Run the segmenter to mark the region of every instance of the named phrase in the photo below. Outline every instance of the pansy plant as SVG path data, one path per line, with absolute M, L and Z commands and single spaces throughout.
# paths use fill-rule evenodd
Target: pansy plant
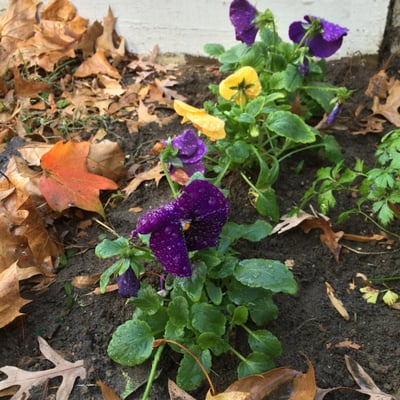
M 279 219 L 279 208 L 273 186 L 279 174 L 280 163 L 293 154 L 303 151 L 317 152 L 336 164 L 342 157 L 334 137 L 326 133 L 322 134 L 314 126 L 327 130 L 333 124 L 343 107 L 344 101 L 352 93 L 345 88 L 332 85 L 325 79 L 325 58 L 339 50 L 348 29 L 313 16 L 306 16 L 304 21 L 294 21 L 289 28 L 290 42 L 286 42 L 278 35 L 272 12 L 268 9 L 261 13 L 247 0 L 233 0 L 228 11 L 239 44 L 226 51 L 220 44 L 208 44 L 204 50 L 221 63 L 220 70 L 226 74 L 219 85 L 211 85 L 210 89 L 216 97 L 216 102 L 207 101 L 204 105 L 205 112 L 223 121 L 226 135 L 209 144 L 206 171 L 212 175 L 214 183 L 219 184 L 227 171 L 236 170 L 248 184 L 250 197 L 259 213 L 274 220 Z M 202 128 L 193 124 L 202 133 Z

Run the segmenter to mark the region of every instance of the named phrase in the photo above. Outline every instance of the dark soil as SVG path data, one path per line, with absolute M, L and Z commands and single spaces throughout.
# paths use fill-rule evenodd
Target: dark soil
M 296 296 L 280 295 L 275 298 L 280 311 L 278 319 L 266 327 L 279 338 L 283 346 L 283 352 L 276 365 L 306 371 L 304 352 L 314 365 L 318 387 L 324 388 L 336 386 L 355 386 L 345 366 L 344 355 L 349 355 L 367 371 L 381 389 L 400 398 L 400 313 L 379 302 L 375 305 L 367 304 L 362 298 L 358 290 L 350 290 L 349 285 L 359 271 L 370 277 L 400 275 L 400 243 L 396 240 L 392 242 L 366 244 L 343 242 L 358 252 L 343 249 L 339 264 L 319 240 L 319 232 L 315 230 L 306 235 L 298 228 L 286 233 L 272 236 L 257 244 L 241 243 L 242 257 L 259 257 L 294 261 L 293 272 L 300 288 Z M 99 235 L 108 233 L 94 221 L 87 231 L 87 236 L 77 240 L 77 220 L 67 218 L 60 227 L 68 245 L 80 246 L 87 250 L 69 259 L 67 266 L 58 272 L 56 281 L 44 293 L 34 294 L 26 288 L 22 296 L 34 300 L 23 309 L 26 315 L 0 331 L 0 366 L 13 365 L 32 371 L 51 367 L 40 355 L 37 339 L 38 334 L 69 361 L 84 360 L 88 378 L 76 382 L 71 399 L 103 399 L 96 381 L 100 379 L 121 395 L 129 380 L 139 388 L 127 399 L 140 399 L 149 370 L 149 363 L 133 368 L 120 366 L 109 359 L 106 350 L 113 331 L 122 323 L 132 317 L 133 305 L 126 305 L 116 292 L 100 296 L 86 296 L 87 290 L 73 289 L 74 301 L 72 307 L 68 307 L 64 285 L 77 275 L 88 275 L 103 272 L 109 264 L 96 258 L 94 248 L 99 241 Z M 374 152 L 382 134 L 351 135 L 354 124 L 354 111 L 357 105 L 368 100 L 363 96 L 369 79 L 378 69 L 375 57 L 336 61 L 329 64 L 329 74 L 331 82 L 358 90 L 346 105 L 337 125 L 332 131 L 341 146 L 346 159 L 352 165 L 357 156 L 372 166 Z M 128 236 L 140 214 L 128 211 L 133 207 L 141 207 L 144 211 L 170 200 L 166 183 L 162 180 L 158 189 L 153 182 L 144 183 L 125 201 L 107 209 L 107 223 L 121 235 Z M 314 178 L 316 170 L 323 165 L 323 160 L 307 154 L 302 170 L 296 174 L 295 169 L 301 158 L 290 160 L 284 164 L 276 187 L 282 215 L 297 203 Z M 177 118 L 166 126 L 148 125 L 132 136 L 116 123 L 110 127 L 109 138 L 120 142 L 131 164 L 139 154 L 145 154 L 155 141 L 182 132 L 181 120 Z M 216 67 L 203 60 L 189 59 L 188 63 L 180 68 L 178 92 L 188 97 L 189 103 L 200 107 L 209 94 L 208 85 L 219 80 Z M 259 217 L 248 201 L 246 187 L 234 176 L 229 176 L 223 184 L 230 189 L 231 219 L 237 222 L 253 222 Z M 167 378 L 173 379 L 180 359 L 175 353 L 165 351 L 160 374 L 153 386 L 152 399 L 168 399 Z M 236 358 L 226 355 L 216 362 L 211 377 L 220 392 L 235 380 Z M 341 225 L 334 225 L 334 229 L 361 235 L 369 235 L 380 232 L 371 223 L 354 216 Z M 345 321 L 332 306 L 326 293 L 325 282 L 330 283 L 350 314 L 350 321 Z M 39 386 L 32 394 L 31 399 L 52 399 L 60 380 L 49 381 L 48 387 Z M 343 194 L 330 216 L 334 222 L 338 213 L 355 205 L 353 198 Z M 367 396 L 343 393 L 328 395 L 326 399 L 361 399 Z M 361 346 L 358 350 L 334 345 L 347 339 Z M 204 399 L 207 389 L 206 385 L 192 395 L 198 399 Z M 241 345 L 241 332 L 235 338 L 237 347 Z M 398 283 L 392 288 L 400 292 Z M 399 224 L 391 228 L 398 231 Z

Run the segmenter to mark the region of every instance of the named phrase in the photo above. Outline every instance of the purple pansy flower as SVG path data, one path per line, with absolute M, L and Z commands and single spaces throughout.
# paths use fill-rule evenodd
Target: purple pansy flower
M 296 43 L 309 46 L 310 54 L 322 58 L 327 58 L 336 52 L 342 46 L 343 37 L 347 34 L 348 29 L 329 22 L 323 19 L 308 15 L 303 18 L 308 22 L 300 21 L 296 21 L 291 24 L 289 28 L 289 36 L 292 41 Z
M 337 102 L 331 112 L 328 114 L 327 119 L 326 121 L 327 125 L 331 125 L 335 120 L 339 114 L 343 106 L 343 103 L 341 102 Z
M 298 69 L 302 76 L 306 77 L 307 76 L 308 76 L 310 70 L 309 66 L 309 62 L 307 58 L 304 58 L 302 62 L 302 63 L 299 64 Z
M 235 29 L 236 39 L 241 41 L 251 46 L 254 42 L 258 31 L 258 28 L 253 24 L 253 20 L 254 20 L 257 14 L 257 9 L 246 0 L 232 0 L 230 7 L 230 11 L 229 13 L 231 22 Z
M 188 129 L 183 132 L 182 134 L 171 140 L 172 148 L 179 150 L 177 156 L 182 163 L 182 168 L 188 176 L 190 176 L 197 172 L 204 174 L 205 170 L 205 167 L 202 161 L 203 157 L 207 151 L 206 145 L 192 130 Z M 171 165 L 170 172 L 172 174 L 176 171 L 176 167 L 173 165 Z
M 118 288 L 118 292 L 120 296 L 126 298 L 133 297 L 137 297 L 138 291 L 140 287 L 140 280 L 136 277 L 135 273 L 130 266 L 122 275 L 116 277 Z
M 190 276 L 192 272 L 188 252 L 216 246 L 218 238 L 227 219 L 230 207 L 223 193 L 215 186 L 205 180 L 194 180 L 184 188 L 182 193 L 178 198 L 167 204 L 146 213 L 138 220 L 137 227 L 132 233 L 133 236 L 137 234 L 151 234 L 150 241 L 150 247 L 159 262 L 167 272 L 180 277 Z

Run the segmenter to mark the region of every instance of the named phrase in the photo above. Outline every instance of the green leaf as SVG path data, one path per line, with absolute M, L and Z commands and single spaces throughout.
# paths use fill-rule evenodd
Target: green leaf
M 134 366 L 142 363 L 152 355 L 154 337 L 150 327 L 146 322 L 138 320 L 129 320 L 117 328 L 112 337 L 107 350 L 109 357 L 117 363 L 127 366 Z
M 187 300 L 182 296 L 177 296 L 172 299 L 168 306 L 167 310 L 171 323 L 178 327 L 183 327 L 188 325 L 189 319 L 189 308 Z
M 220 355 L 224 353 L 230 349 L 230 345 L 220 336 L 212 332 L 204 332 L 198 336 L 197 341 L 199 345 L 203 350 L 208 349 L 212 351 L 216 356 Z
M 324 155 L 329 161 L 333 162 L 338 163 L 343 160 L 343 155 L 341 151 L 340 147 L 334 136 L 330 135 L 326 135 L 322 136 Z
M 234 271 L 234 275 L 238 281 L 247 286 L 252 287 L 259 287 L 270 290 L 275 293 L 282 292 L 290 294 L 295 294 L 297 290 L 297 284 L 293 277 L 293 275 L 284 264 L 276 260 L 252 258 L 254 259 L 246 259 L 239 262 Z
M 229 298 L 234 304 L 246 306 L 250 312 L 250 316 L 254 323 L 259 326 L 277 318 L 278 314 L 278 309 L 273 300 L 272 293 L 271 291 L 261 288 L 255 288 L 243 285 L 236 280 L 229 285 L 228 296 Z
M 165 326 L 164 337 L 165 338 L 177 341 L 178 342 L 182 342 L 185 335 L 185 328 L 182 326 L 178 326 L 174 324 L 170 319 L 166 324 Z M 174 349 L 174 351 L 181 352 L 183 351 L 179 348 L 179 347 L 171 345 Z
M 264 325 L 268 322 L 276 319 L 278 315 L 278 308 L 274 302 L 272 297 L 272 293 L 270 291 L 265 298 L 259 298 L 255 300 L 253 304 L 249 307 L 250 315 L 253 322 L 258 326 Z
M 245 162 L 249 157 L 251 153 L 250 146 L 246 143 L 243 141 L 239 140 L 234 142 L 231 146 L 226 149 L 226 152 L 233 162 L 241 164 Z
M 211 281 L 206 281 L 205 285 L 207 294 L 212 303 L 216 305 L 220 305 L 222 301 L 223 296 L 222 289 Z
M 209 277 L 213 279 L 223 279 L 228 277 L 232 275 L 235 267 L 238 262 L 238 261 L 237 257 L 227 255 L 223 257 L 223 262 L 219 264 L 219 265 L 209 269 L 208 274 Z
M 199 262 L 193 270 L 191 277 L 184 278 L 176 277 L 174 280 L 174 285 L 176 285 L 182 289 L 192 302 L 197 302 L 200 300 L 204 287 L 204 283 L 206 279 L 207 267 L 203 262 Z
M 250 375 L 259 374 L 267 371 L 275 367 L 275 363 L 270 358 L 266 357 L 264 353 L 253 352 L 243 361 L 241 361 L 239 365 L 237 370 L 239 379 Z
M 262 111 L 266 100 L 264 96 L 259 96 L 254 99 L 248 102 L 246 106 L 246 113 L 254 117 L 254 118 L 258 116 Z
M 248 338 L 249 345 L 252 351 L 255 352 L 263 353 L 271 358 L 275 358 L 281 355 L 282 351 L 282 347 L 280 342 L 277 337 L 273 335 L 270 331 L 266 330 L 256 330 L 252 331 Z
M 289 63 L 284 71 L 275 72 L 271 77 L 271 88 L 275 90 L 279 90 L 283 89 L 289 92 L 295 92 L 302 84 L 303 78 L 299 71 L 297 67 Z
M 332 101 L 336 95 L 336 91 L 328 89 L 335 89 L 335 87 L 328 83 L 322 82 L 313 82 L 309 83 L 305 89 L 305 91 L 312 99 L 318 103 L 325 112 L 330 112 L 332 108 Z
M 178 371 L 176 379 L 177 385 L 181 388 L 186 391 L 190 391 L 195 389 L 200 386 L 205 377 L 199 366 L 189 354 L 185 353 L 181 361 Z M 191 352 L 195 354 L 208 372 L 210 371 L 212 359 L 211 354 L 209 350 L 203 350 L 197 345 L 189 347 Z
M 129 241 L 123 237 L 119 237 L 118 239 L 114 240 L 105 239 L 100 243 L 96 246 L 95 251 L 96 256 L 102 259 L 109 258 L 115 256 L 120 255 L 127 249 L 129 249 Z
M 103 272 L 100 277 L 100 289 L 101 293 L 104 293 L 107 286 L 111 277 L 112 276 L 116 276 L 121 274 L 127 270 L 130 266 L 130 260 L 128 259 L 123 258 L 123 259 L 118 260 Z
M 224 47 L 220 44 L 214 43 L 209 43 L 211 44 L 206 44 L 204 47 L 204 52 L 210 56 L 216 58 L 220 57 L 225 51 Z
M 138 292 L 138 296 L 132 299 L 133 303 L 144 312 L 149 315 L 155 314 L 159 310 L 162 305 L 162 300 L 153 287 L 148 284 L 142 284 Z
M 236 64 L 240 63 L 241 59 L 246 52 L 248 51 L 248 46 L 243 43 L 241 43 L 237 45 L 228 50 L 219 56 L 219 59 L 218 59 L 221 64 Z
M 225 253 L 229 246 L 230 246 L 240 239 L 245 239 L 252 242 L 257 242 L 265 238 L 270 234 L 272 230 L 272 226 L 265 221 L 259 219 L 252 224 L 238 224 L 229 220 L 224 226 L 221 233 L 218 248 L 218 252 Z
M 256 120 L 255 120 L 254 116 L 251 115 L 247 113 L 241 113 L 237 121 L 241 123 L 245 123 L 251 125 L 255 124 Z
M 243 306 L 239 306 L 234 309 L 234 310 L 231 321 L 230 321 L 232 326 L 237 325 L 241 325 L 246 323 L 248 318 L 249 313 L 247 307 Z
M 222 313 L 217 307 L 210 304 L 204 303 L 194 303 L 191 308 L 191 321 L 194 328 L 200 332 L 213 332 L 221 336 L 224 334 L 225 330 L 226 318 Z
M 277 222 L 280 216 L 279 207 L 278 201 L 276 197 L 275 190 L 271 187 L 267 188 L 260 190 L 250 190 L 255 198 L 255 203 L 257 212 L 261 215 L 272 219 L 272 221 Z
M 268 115 L 267 120 L 267 125 L 269 130 L 275 133 L 280 136 L 290 139 L 297 143 L 311 143 L 315 141 L 317 131 L 313 128 L 305 123 L 300 117 L 288 111 L 277 111 Z

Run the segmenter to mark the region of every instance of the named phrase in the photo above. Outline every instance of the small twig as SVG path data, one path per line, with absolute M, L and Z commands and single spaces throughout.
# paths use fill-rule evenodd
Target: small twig
M 373 252 L 369 252 L 358 250 L 346 245 L 342 244 L 342 248 L 343 247 L 357 254 L 366 255 L 377 255 L 388 254 L 400 251 L 400 249 L 393 250 L 387 251 Z
M 108 231 L 118 238 L 121 236 L 115 231 L 115 230 L 104 223 L 96 218 L 94 218 L 92 219 Z

